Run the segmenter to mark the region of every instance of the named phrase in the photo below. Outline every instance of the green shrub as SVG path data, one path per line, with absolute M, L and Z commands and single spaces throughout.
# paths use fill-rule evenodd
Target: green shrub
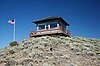
M 9 44 L 11 47 L 16 46 L 18 46 L 18 42 L 16 41 L 14 41 Z

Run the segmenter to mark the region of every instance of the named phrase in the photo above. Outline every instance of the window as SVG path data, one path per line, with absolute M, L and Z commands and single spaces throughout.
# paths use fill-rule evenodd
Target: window
M 50 28 L 54 28 L 57 27 L 57 23 L 52 23 L 51 25 L 50 23 Z
M 44 29 L 45 29 L 45 25 L 39 25 L 39 30 Z

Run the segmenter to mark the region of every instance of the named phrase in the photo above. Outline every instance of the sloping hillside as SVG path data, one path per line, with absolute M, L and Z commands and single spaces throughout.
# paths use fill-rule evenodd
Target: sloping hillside
M 56 36 L 53 37 L 49 36 L 44 36 L 42 37 L 37 37 L 29 38 L 22 40 L 22 42 L 17 46 L 11 47 L 9 46 L 0 50 L 0 66 L 100 66 L 100 39 L 89 39 L 80 37 L 68 38 L 70 37 Z

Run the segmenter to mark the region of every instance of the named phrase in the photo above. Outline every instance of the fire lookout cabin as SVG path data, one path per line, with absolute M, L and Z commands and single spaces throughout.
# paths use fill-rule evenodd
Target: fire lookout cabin
M 67 36 L 71 37 L 71 32 L 66 28 L 70 25 L 66 22 L 65 23 L 65 19 L 64 21 L 61 17 L 50 17 L 43 19 L 32 22 L 36 24 L 36 32 L 32 31 L 30 34 L 30 38 L 33 37 L 41 36 L 50 35 L 60 35 Z

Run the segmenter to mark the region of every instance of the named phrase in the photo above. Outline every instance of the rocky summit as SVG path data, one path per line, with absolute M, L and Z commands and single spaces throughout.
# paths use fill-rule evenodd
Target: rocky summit
M 16 46 L 8 46 L 4 48 L 0 49 L 0 66 L 100 66 L 100 39 L 86 38 L 75 36 L 77 37 L 68 38 L 70 37 L 58 36 L 44 36 L 40 37 L 36 37 L 23 39 L 22 42 L 21 42 Z

